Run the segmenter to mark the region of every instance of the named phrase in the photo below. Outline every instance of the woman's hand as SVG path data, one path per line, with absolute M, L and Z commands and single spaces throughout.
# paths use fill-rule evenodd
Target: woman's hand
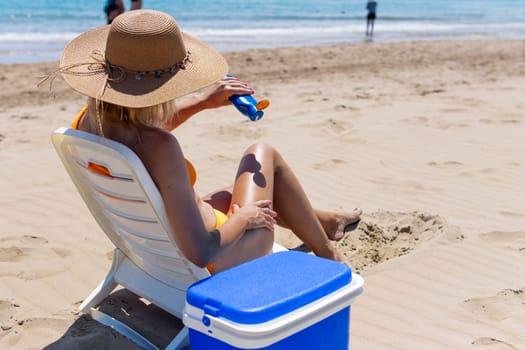
M 216 82 L 211 85 L 182 97 L 176 100 L 175 104 L 177 111 L 162 127 L 168 131 L 172 131 L 191 117 L 203 110 L 208 109 L 221 107 L 229 104 L 229 97 L 236 94 L 238 95 L 253 94 L 254 90 L 245 83 L 241 82 L 238 78 L 232 77 L 227 77 Z
M 204 107 L 207 109 L 215 108 L 227 105 L 231 102 L 227 99 L 233 95 L 240 95 L 253 94 L 254 90 L 247 84 L 234 77 L 226 77 L 205 88 L 200 91 Z
M 242 207 L 236 204 L 232 204 L 232 216 L 235 215 L 243 216 L 247 223 L 246 230 L 250 230 L 260 228 L 265 228 L 273 232 L 276 221 L 277 213 L 270 208 L 272 201 L 270 200 L 260 200 L 255 202 L 246 204 Z

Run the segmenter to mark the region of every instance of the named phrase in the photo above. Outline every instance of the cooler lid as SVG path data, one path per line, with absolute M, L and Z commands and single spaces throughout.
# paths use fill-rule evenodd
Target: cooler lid
M 227 319 L 233 322 L 244 324 L 255 324 L 265 322 L 293 311 L 337 290 L 351 282 L 352 273 L 349 267 L 341 263 L 296 251 L 285 251 L 272 254 L 240 265 L 197 282 L 190 286 L 187 293 L 187 303 L 202 310 L 206 314 Z

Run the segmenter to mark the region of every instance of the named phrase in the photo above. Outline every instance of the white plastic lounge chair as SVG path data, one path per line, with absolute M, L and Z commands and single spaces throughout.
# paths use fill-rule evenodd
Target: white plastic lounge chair
M 161 196 L 147 171 L 138 157 L 128 148 L 122 144 L 87 133 L 67 128 L 59 128 L 52 135 L 52 141 L 66 169 L 92 214 L 100 226 L 115 246 L 112 265 L 106 277 L 91 293 L 79 307 L 81 312 L 88 313 L 96 320 L 115 329 L 146 349 L 158 349 L 154 344 L 126 325 L 95 308 L 119 285 L 126 288 L 180 319 L 183 311 L 187 288 L 193 283 L 210 275 L 207 270 L 196 266 L 186 259 L 175 243 L 169 238 L 173 236 Z M 184 328 L 171 342 L 166 349 L 183 349 L 189 345 L 188 329 Z M 276 244 L 274 251 L 285 249 Z

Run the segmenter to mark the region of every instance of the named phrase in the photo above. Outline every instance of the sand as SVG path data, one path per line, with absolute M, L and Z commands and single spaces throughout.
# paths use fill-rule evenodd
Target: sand
M 336 244 L 355 270 L 365 278 L 365 293 L 353 304 L 351 319 L 351 349 L 525 349 L 525 159 L 525 42 L 496 40 L 366 44 L 260 50 L 226 53 L 234 74 L 251 83 L 258 98 L 270 98 L 271 105 L 263 119 L 253 124 L 231 107 L 201 113 L 173 132 L 200 173 L 197 189 L 204 193 L 231 182 L 237 160 L 245 147 L 254 141 L 269 142 L 277 146 L 296 172 L 315 207 L 327 209 L 364 208 L 361 224 Z M 67 126 L 85 100 L 56 80 L 52 97 L 47 86 L 37 87 L 38 78 L 56 68 L 57 62 L 40 64 L 0 66 L 0 256 L 0 349 L 139 349 L 133 343 L 75 310 L 103 277 L 110 265 L 112 246 L 91 217 L 62 166 L 50 142 L 50 132 L 61 126 Z M 181 323 L 123 289 L 110 297 L 103 305 L 111 314 L 134 324 L 158 345 L 165 345 Z M 300 245 L 289 231 L 279 229 L 279 242 L 291 249 Z

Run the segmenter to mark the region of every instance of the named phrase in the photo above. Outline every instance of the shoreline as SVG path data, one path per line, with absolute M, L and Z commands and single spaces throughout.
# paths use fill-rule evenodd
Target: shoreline
M 292 41 L 288 40 L 275 42 L 271 41 L 258 43 L 246 40 L 239 42 L 240 38 L 222 41 L 216 38 L 209 37 L 204 34 L 197 36 L 202 40 L 210 45 L 223 54 L 254 50 L 268 50 L 293 48 L 298 49 L 306 47 L 375 44 L 399 44 L 415 42 L 496 41 L 516 41 L 525 40 L 525 31 L 502 35 L 485 33 L 457 33 L 446 35 L 414 34 L 408 35 L 408 40 L 405 35 L 386 33 L 380 33 L 371 38 L 355 32 L 347 33 L 348 35 L 327 36 L 322 39 L 316 37 L 312 43 L 306 37 L 300 40 Z M 36 42 L 14 43 L 0 40 L 0 65 L 27 64 L 39 64 L 58 61 L 62 50 L 71 41 Z M 36 59 L 33 55 L 43 55 L 33 51 L 35 46 L 45 52 L 46 59 Z M 23 50 L 22 54 L 13 55 L 12 53 Z M 53 51 L 49 51 L 49 47 L 53 47 Z M 23 49 L 27 45 L 30 49 Z M 12 52 L 8 55 L 3 53 Z M 51 58 L 56 56 L 56 60 Z
M 173 132 L 198 170 L 197 191 L 204 193 L 230 183 L 243 148 L 257 140 L 275 145 L 293 168 L 315 207 L 326 209 L 364 208 L 362 222 L 336 245 L 365 280 L 365 291 L 352 306 L 351 339 L 353 350 L 377 349 L 496 348 L 524 348 L 525 296 L 525 191 L 521 183 L 525 175 L 524 141 L 525 121 L 525 40 L 448 41 L 396 42 L 247 50 L 224 53 L 233 73 L 254 86 L 256 97 L 272 100 L 264 118 L 254 124 L 229 107 L 203 112 Z M 55 98 L 50 94 L 48 85 L 37 87 L 38 80 L 58 67 L 57 61 L 34 64 L 0 65 L 0 174 L 1 208 L 0 225 L 0 348 L 30 350 L 37 349 L 58 350 L 76 348 L 139 349 L 132 343 L 75 310 L 104 276 L 110 265 L 112 245 L 86 210 L 50 143 L 49 135 L 56 127 L 67 126 L 86 99 L 69 89 L 59 77 L 54 83 Z M 103 305 L 113 316 L 133 323 L 161 347 L 182 324 L 125 291 L 117 291 Z M 276 232 L 280 244 L 292 249 L 299 244 L 291 233 L 281 228 Z

